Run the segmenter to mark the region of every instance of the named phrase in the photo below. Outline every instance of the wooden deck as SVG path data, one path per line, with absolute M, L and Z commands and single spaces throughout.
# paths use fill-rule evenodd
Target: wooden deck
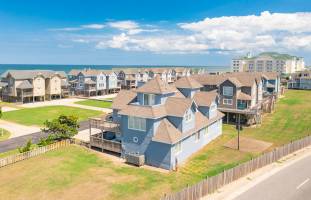
M 91 147 L 95 147 L 99 148 L 103 150 L 109 151 L 117 153 L 121 153 L 122 149 L 122 147 L 121 142 L 120 142 L 113 140 L 107 140 L 102 137 L 102 134 L 98 134 L 90 136 L 90 143 Z

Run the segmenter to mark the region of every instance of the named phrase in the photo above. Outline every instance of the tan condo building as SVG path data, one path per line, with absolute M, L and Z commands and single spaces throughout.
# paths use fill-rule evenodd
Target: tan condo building
M 232 59 L 231 67 L 233 72 L 276 72 L 285 74 L 289 74 L 304 70 L 305 69 L 305 65 L 303 57 L 299 57 L 286 54 L 282 54 L 274 52 L 265 52 L 253 57 L 250 53 L 246 54 L 248 55 L 243 57 Z

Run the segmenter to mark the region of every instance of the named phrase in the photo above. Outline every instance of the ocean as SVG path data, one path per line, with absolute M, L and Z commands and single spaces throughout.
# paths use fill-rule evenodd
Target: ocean
M 139 68 L 162 67 L 180 67 L 178 66 L 165 66 L 137 65 L 128 65 L 124 66 L 116 65 L 54 65 L 46 64 L 48 65 L 40 64 L 0 64 L 0 74 L 1 74 L 8 70 L 34 70 L 38 69 L 43 70 L 48 70 L 63 71 L 68 72 L 72 69 L 85 69 L 83 68 L 99 69 L 108 70 L 114 68 L 128 68 L 132 67 Z M 204 67 L 205 69 L 206 67 L 209 72 L 226 71 L 230 71 L 230 67 L 228 66 L 186 66 L 189 67 L 199 68 Z

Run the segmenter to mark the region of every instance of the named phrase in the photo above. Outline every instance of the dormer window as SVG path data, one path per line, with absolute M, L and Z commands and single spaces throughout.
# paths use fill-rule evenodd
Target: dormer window
M 233 87 L 227 86 L 223 86 L 223 95 L 226 96 L 233 96 Z
M 143 105 L 155 105 L 155 95 L 153 94 L 143 94 Z
M 185 120 L 186 122 L 190 122 L 192 119 L 192 115 L 190 110 L 188 110 L 185 115 Z

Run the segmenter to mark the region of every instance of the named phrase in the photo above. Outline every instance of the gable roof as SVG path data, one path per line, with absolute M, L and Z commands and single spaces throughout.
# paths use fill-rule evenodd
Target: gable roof
M 170 97 L 168 97 L 165 103 L 165 107 L 167 114 L 168 115 L 170 116 L 183 117 L 186 111 L 189 109 L 193 102 L 193 100 L 188 98 Z
M 177 142 L 178 142 L 182 135 L 182 134 L 179 130 L 175 128 L 175 126 L 170 123 L 166 118 L 165 118 L 161 120 L 156 132 L 152 139 L 152 141 L 160 142 L 162 143 L 173 144 Z
M 25 80 L 21 82 L 16 88 L 21 89 L 29 89 L 33 88 L 32 84 L 29 84 L 31 83 L 27 80 Z
M 160 77 L 155 77 L 155 78 L 149 81 L 137 89 L 137 92 L 143 93 L 160 94 L 165 94 L 172 93 L 176 92 L 176 88 L 174 86 L 170 85 L 162 80 L 161 81 Z
M 32 79 L 36 77 L 41 75 L 45 77 L 45 78 L 49 78 L 53 76 L 58 75 L 63 78 L 67 77 L 66 76 L 66 73 L 63 71 L 44 70 L 7 70 L 6 72 L 1 75 L 2 78 L 6 77 L 10 74 L 12 77 L 13 78 L 17 80 L 30 79 Z
M 252 100 L 252 97 L 249 95 L 243 92 L 239 92 L 237 95 L 237 99 L 244 100 L 248 100 L 248 101 Z
M 80 72 L 82 70 L 75 69 L 73 69 L 67 74 L 73 76 L 77 76 Z
M 194 100 L 197 104 L 199 106 L 204 106 L 209 107 L 212 103 L 213 102 L 215 101 L 218 95 L 216 90 L 212 90 L 214 91 L 206 92 L 204 91 L 196 92 L 194 96 Z
M 121 115 L 126 115 L 138 117 L 145 118 L 150 118 L 155 119 L 160 118 L 166 116 L 166 111 L 164 106 L 163 105 L 155 106 L 146 106 L 131 104 L 129 104 L 123 109 L 118 113 Z
M 194 79 L 190 77 L 183 77 L 179 79 L 175 82 L 175 86 L 178 88 L 188 88 L 195 89 L 203 87 L 201 84 Z
M 135 98 L 137 94 L 132 90 L 121 90 L 113 100 L 112 107 L 112 109 L 116 109 L 120 110 L 126 108 L 129 103 Z

